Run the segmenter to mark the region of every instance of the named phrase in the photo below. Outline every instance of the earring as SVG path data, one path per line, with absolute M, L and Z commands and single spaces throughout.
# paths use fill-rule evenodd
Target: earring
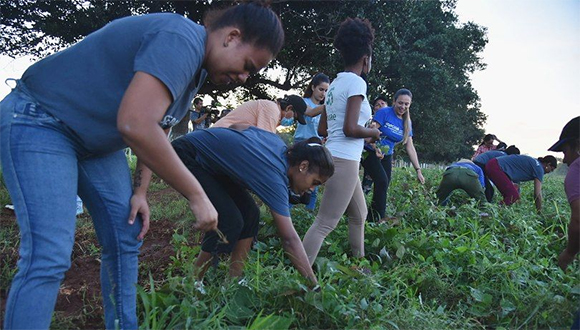
M 223 45 L 224 47 L 228 47 L 228 43 L 226 42 L 224 42 Z
M 300 172 L 302 172 L 302 169 L 299 169 Z

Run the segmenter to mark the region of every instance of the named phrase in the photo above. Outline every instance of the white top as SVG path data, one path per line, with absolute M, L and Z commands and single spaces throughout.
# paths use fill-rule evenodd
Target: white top
M 363 98 L 358 119 L 358 125 L 364 126 L 371 117 L 372 114 L 370 105 L 366 96 L 367 90 L 367 83 L 359 76 L 350 72 L 340 72 L 330 85 L 326 97 L 325 106 L 326 104 L 327 124 L 328 138 L 326 146 L 334 157 L 350 160 L 359 161 L 360 159 L 364 144 L 364 138 L 356 138 L 346 137 L 343 130 L 347 103 L 348 98 L 354 96 L 362 96 Z

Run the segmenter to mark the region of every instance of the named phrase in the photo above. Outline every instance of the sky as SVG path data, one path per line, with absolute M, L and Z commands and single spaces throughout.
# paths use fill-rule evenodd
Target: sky
M 456 11 L 461 22 L 471 21 L 487 28 L 488 44 L 481 55 L 488 68 L 472 74 L 472 83 L 481 99 L 481 109 L 488 117 L 484 129 L 509 145 L 514 144 L 525 154 L 537 157 L 551 154 L 562 158 L 562 153 L 553 153 L 546 151 L 558 138 L 562 128 L 572 117 L 580 115 L 580 0 L 458 0 Z M 3 83 L 6 78 L 18 78 L 31 62 L 27 57 L 13 59 L 0 55 L 0 98 L 4 97 L 11 89 Z

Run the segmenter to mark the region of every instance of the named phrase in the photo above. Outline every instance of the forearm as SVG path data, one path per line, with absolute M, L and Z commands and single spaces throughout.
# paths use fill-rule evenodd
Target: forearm
M 539 193 L 535 194 L 535 205 L 538 212 L 540 212 L 542 208 L 542 195 L 540 191 Z
M 180 193 L 190 200 L 201 197 L 207 198 L 200 184 L 188 170 L 176 154 L 161 128 L 156 123 L 148 124 L 144 123 L 137 129 L 123 134 L 124 140 L 132 149 L 143 164 Z M 147 174 L 142 171 L 141 175 Z M 142 180 L 141 185 L 144 185 Z
M 351 127 L 347 128 L 343 128 L 343 133 L 344 131 L 345 136 L 353 138 L 366 138 L 373 137 L 375 136 L 374 131 L 375 133 L 375 129 L 365 127 L 358 125 L 354 125 Z
M 286 239 L 282 238 L 283 247 L 286 253 L 297 270 L 305 277 L 310 280 L 313 284 L 317 284 L 317 280 L 311 267 L 302 243 L 299 238 L 297 234 L 294 236 Z
M 133 194 L 141 194 L 146 195 L 152 176 L 152 171 L 148 167 L 144 165 L 142 161 L 138 157 L 135 172 L 133 178 Z
M 575 220 L 573 215 L 568 226 L 568 242 L 565 250 L 569 254 L 575 256 L 580 250 L 580 219 L 576 216 Z
M 325 105 L 320 105 L 314 108 L 307 108 L 306 112 L 305 110 L 305 115 L 310 117 L 314 117 L 322 113 L 325 109 Z
M 406 150 L 410 160 L 412 164 L 415 169 L 420 169 L 420 166 L 416 150 L 412 141 L 410 137 L 409 140 L 406 145 Z

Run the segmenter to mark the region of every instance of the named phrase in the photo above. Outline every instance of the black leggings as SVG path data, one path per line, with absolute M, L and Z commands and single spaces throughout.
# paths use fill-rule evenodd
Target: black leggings
M 218 229 L 222 231 L 230 244 L 222 244 L 218 242 L 218 237 L 215 231 L 206 232 L 202 244 L 202 251 L 210 253 L 231 253 L 231 252 L 238 240 L 255 237 L 258 233 L 259 227 L 260 211 L 254 200 L 248 191 L 242 186 L 234 182 L 228 177 L 224 175 L 214 175 L 203 168 L 195 159 L 196 153 L 195 147 L 183 137 L 173 141 L 172 144 L 179 157 L 200 183 L 208 197 L 218 212 Z
M 367 217 L 367 221 L 377 221 L 385 217 L 387 191 L 391 180 L 392 166 L 392 155 L 385 155 L 382 160 L 378 158 L 375 153 L 369 152 L 367 157 L 361 162 L 366 172 L 372 179 L 374 183 L 373 196 L 369 211 Z

